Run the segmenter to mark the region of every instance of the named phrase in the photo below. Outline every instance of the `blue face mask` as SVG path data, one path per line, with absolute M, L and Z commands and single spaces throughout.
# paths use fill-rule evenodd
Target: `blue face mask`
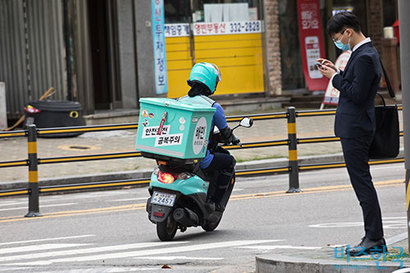
M 336 47 L 343 51 L 351 50 L 350 49 L 350 44 L 348 43 L 349 44 L 344 44 L 340 41 L 335 41 L 334 43 Z
M 341 41 L 342 38 L 344 34 L 344 30 L 342 33 L 343 33 L 339 40 L 335 41 L 334 39 L 334 42 L 335 46 L 341 50 L 344 51 L 350 50 L 350 46 L 349 41 L 347 44 L 343 44 Z M 350 41 L 350 38 L 349 39 Z

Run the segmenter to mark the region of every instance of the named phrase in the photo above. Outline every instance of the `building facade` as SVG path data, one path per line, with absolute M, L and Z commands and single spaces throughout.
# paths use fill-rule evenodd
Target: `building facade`
M 100 110 L 137 109 L 139 97 L 158 96 L 155 91 L 152 15 L 151 10 L 153 0 L 0 0 L 0 81 L 6 83 L 7 109 L 9 118 L 17 118 L 26 104 L 37 99 L 52 86 L 57 90 L 51 99 L 80 101 L 87 115 Z M 299 0 L 164 0 L 165 25 L 164 29 L 168 72 L 168 97 L 179 97 L 188 91 L 186 83 L 190 69 L 195 62 L 208 61 L 217 64 L 222 72 L 222 80 L 217 93 L 227 95 L 237 94 L 241 95 L 253 93 L 260 96 L 280 96 L 283 90 L 306 88 L 300 47 L 297 8 Z M 383 27 L 392 25 L 397 18 L 397 0 L 368 0 L 364 1 L 342 0 L 319 0 L 321 21 L 324 28 L 328 19 L 335 11 L 349 9 L 358 14 L 365 34 L 371 37 L 382 56 Z M 325 32 L 323 36 L 327 57 L 334 60 L 339 53 Z

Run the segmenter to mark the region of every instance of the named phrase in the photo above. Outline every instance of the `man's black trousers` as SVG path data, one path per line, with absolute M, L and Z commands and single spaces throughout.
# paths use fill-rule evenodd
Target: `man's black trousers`
M 369 240 L 380 240 L 383 236 L 383 232 L 381 212 L 376 191 L 373 184 L 368 162 L 369 158 L 368 153 L 370 145 L 372 140 L 372 136 L 362 136 L 364 137 L 348 138 L 341 138 L 341 142 L 345 161 L 351 182 L 362 209 L 364 221 L 365 235 Z

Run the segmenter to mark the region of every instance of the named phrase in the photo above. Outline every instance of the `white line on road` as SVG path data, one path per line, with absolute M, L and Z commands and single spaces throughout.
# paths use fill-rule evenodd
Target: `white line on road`
M 254 249 L 265 250 L 284 249 L 290 249 L 307 250 L 314 250 L 323 248 L 321 247 L 311 247 L 299 246 L 281 245 L 275 245 L 271 246 L 267 245 L 269 246 L 249 246 L 241 247 L 239 248 L 248 249 Z
M 0 203 L 0 207 L 6 206 L 19 205 L 26 204 L 28 203 L 27 200 L 23 200 L 25 201 L 17 202 L 4 202 Z
M 407 226 L 406 217 L 383 217 L 383 228 L 386 229 L 402 229 L 407 228 Z M 365 224 L 361 221 L 362 222 L 344 222 L 322 223 L 310 225 L 309 226 L 309 227 L 314 228 L 342 228 L 355 227 L 359 227 L 364 225 Z
M 24 259 L 25 260 L 43 258 L 52 257 L 73 255 L 94 253 L 115 251 L 145 248 L 152 247 L 161 247 L 167 245 L 187 243 L 186 241 L 179 241 L 177 242 L 161 242 L 143 243 L 139 243 L 119 245 L 89 248 L 83 249 L 65 250 L 61 251 L 40 253 L 37 251 L 34 253 L 4 257 L 0 257 L 0 262 L 20 260 Z
M 377 170 L 388 169 L 390 170 L 394 168 L 401 169 L 403 169 L 404 165 L 402 162 L 399 166 L 399 164 L 395 165 L 381 166 L 371 166 L 371 170 Z
M 31 251 L 35 252 L 34 255 L 39 251 L 44 250 L 48 250 L 73 247 L 88 245 L 86 244 L 45 244 L 43 245 L 39 245 L 27 246 L 8 248 L 0 249 L 0 254 L 7 254 L 14 253 L 27 252 Z
M 28 203 L 27 199 L 19 201 L 14 201 L 0 202 L 0 207 L 12 206 L 17 205 L 27 205 Z M 54 202 L 56 202 L 56 200 L 48 200 L 43 198 L 41 201 L 41 203 Z M 61 201 L 61 195 L 59 201 Z M 70 198 L 71 201 L 74 198 Z
M 69 262 L 76 262 L 91 261 L 111 259 L 120 258 L 129 258 L 153 255 L 172 253 L 188 252 L 192 251 L 205 250 L 220 248 L 236 247 L 249 245 L 256 244 L 269 243 L 277 240 L 242 240 L 240 241 L 233 241 L 213 243 L 185 246 L 174 247 L 135 251 L 115 253 L 109 254 L 105 254 L 90 256 L 86 256 L 66 258 L 46 260 L 42 261 L 28 262 L 23 263 L 7 264 L 8 265 L 50 265 L 54 263 Z
M 222 260 L 225 258 L 206 257 L 197 257 L 179 256 L 144 256 L 142 257 L 137 257 L 134 259 L 153 260 L 171 261 L 178 260 Z
M 144 197 L 134 198 L 121 199 L 111 200 L 107 200 L 110 202 L 115 202 L 130 201 L 142 200 L 146 200 L 150 197 L 148 196 Z
M 68 206 L 78 204 L 76 203 L 63 203 L 59 204 L 43 205 L 41 205 L 41 208 L 50 207 L 51 207 Z M 27 209 L 28 207 L 26 206 L 24 207 L 16 207 L 12 208 L 0 209 L 0 211 L 7 211 L 23 209 Z
M 104 197 L 111 196 L 120 195 L 124 194 L 124 192 L 118 191 L 107 191 L 101 192 L 102 191 L 98 192 L 85 193 L 83 194 L 89 197 Z
M 104 273 L 113 273 L 130 272 L 148 271 L 158 271 L 158 267 L 154 268 L 137 268 L 133 267 L 129 268 L 116 268 L 106 269 L 106 267 L 104 267 Z M 85 272 L 87 272 L 86 270 L 90 270 L 88 269 L 89 268 L 77 271 L 69 271 L 74 273 L 76 272 L 80 273 Z M 94 272 L 99 272 L 98 270 Z M 91 271 L 88 271 L 89 272 Z
M 79 199 L 83 200 L 96 199 L 103 197 L 117 196 L 127 194 L 126 192 L 122 191 L 108 191 L 100 192 L 96 191 L 98 192 L 89 192 L 79 193 L 76 195 L 70 196 L 72 195 L 66 195 L 68 196 L 63 195 L 45 196 L 43 199 L 45 198 L 49 200 L 55 199 L 60 200 L 69 199 L 67 200 Z
M 386 239 L 386 243 L 387 245 L 391 245 L 401 241 L 408 238 L 408 232 L 404 232 L 404 233 L 399 234 L 390 238 L 388 238 Z
M 20 272 L 27 271 L 27 267 L 10 267 L 6 268 L 0 268 L 0 272 L 11 272 L 12 270 L 14 271 L 19 270 Z
M 0 246 L 5 245 L 19 244 L 28 243 L 41 242 L 46 241 L 63 240 L 80 238 L 91 237 L 95 236 L 97 235 L 89 234 L 87 235 L 68 236 L 66 237 L 48 238 L 32 240 L 20 241 L 10 242 L 0 243 Z

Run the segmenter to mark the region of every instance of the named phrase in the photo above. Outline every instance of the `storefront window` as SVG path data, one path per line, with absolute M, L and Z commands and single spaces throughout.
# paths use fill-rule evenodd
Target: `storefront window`
M 298 27 L 297 8 L 296 1 L 284 0 L 279 1 L 280 38 L 281 60 L 282 82 L 282 89 L 296 89 L 304 87 L 304 80 L 300 50 Z
M 244 21 L 249 21 L 260 20 L 262 16 L 259 13 L 259 0 L 193 0 L 193 7 L 191 7 L 191 0 L 164 0 L 165 12 L 165 23 L 215 22 Z
M 397 14 L 396 10 L 397 0 L 384 0 L 383 3 L 383 14 L 384 26 L 392 26 L 397 19 Z
M 241 21 L 250 21 L 259 19 L 258 14 L 258 1 L 254 0 L 245 1 L 237 0 L 214 1 L 210 0 L 206 0 L 202 1 L 197 1 L 197 7 L 196 14 L 199 14 L 200 16 L 195 16 L 195 20 L 198 22 L 218 22 Z
M 357 15 L 358 18 L 362 29 L 362 31 L 366 36 L 367 32 L 367 26 L 366 5 L 366 1 L 348 0 L 333 0 L 332 14 L 334 14 L 340 11 L 350 11 Z
M 361 29 L 365 36 L 369 35 L 368 34 L 367 25 L 367 18 L 366 14 L 367 12 L 366 5 L 366 1 L 342 0 L 333 0 L 333 5 L 327 7 L 329 14 L 333 15 L 339 12 L 346 11 L 352 12 L 358 16 L 359 22 L 361 26 Z M 328 57 L 334 60 L 343 52 L 335 47 L 332 41 L 325 31 L 324 34 L 327 45 L 328 51 Z M 326 25 L 327 21 L 324 21 L 324 28 L 326 31 Z
M 165 22 L 166 24 L 175 23 L 189 23 L 190 21 L 190 16 L 191 12 L 190 5 L 191 0 L 164 0 L 164 4 Z
M 246 1 L 236 0 L 215 1 L 207 0 L 164 0 L 165 10 L 165 34 L 166 40 L 168 84 L 168 97 L 174 98 L 186 95 L 188 87 L 186 83 L 193 64 L 200 62 L 207 62 L 214 63 L 220 68 L 223 78 L 218 88 L 218 95 L 245 93 L 264 93 L 264 70 L 263 25 L 259 11 L 258 4 L 262 4 L 262 0 L 250 0 Z

